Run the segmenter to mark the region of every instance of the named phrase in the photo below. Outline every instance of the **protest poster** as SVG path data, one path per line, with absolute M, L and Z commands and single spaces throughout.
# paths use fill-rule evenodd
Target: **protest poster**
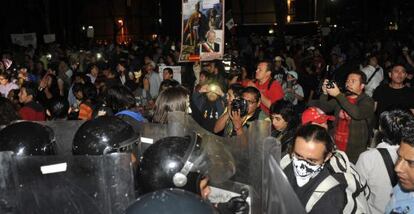
M 36 33 L 27 33 L 23 34 L 10 34 L 12 43 L 18 45 L 22 46 L 27 47 L 30 45 L 31 45 L 36 48 L 37 46 L 37 40 Z
M 208 61 L 218 59 L 222 59 L 224 51 L 225 40 L 224 33 L 224 19 L 225 21 L 224 12 L 224 7 L 225 3 L 224 0 L 182 0 L 182 19 L 181 44 L 182 44 L 179 61 L 181 62 L 196 61 Z

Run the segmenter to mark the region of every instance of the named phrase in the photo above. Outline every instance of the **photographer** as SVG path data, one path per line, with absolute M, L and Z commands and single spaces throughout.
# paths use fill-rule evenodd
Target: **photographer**
M 265 113 L 260 109 L 260 91 L 254 87 L 247 87 L 243 89 L 241 98 L 234 96 L 232 100 L 229 103 L 225 112 L 217 121 L 214 128 L 214 132 L 218 133 L 224 129 L 224 136 L 229 136 L 242 135 L 244 130 L 242 129 L 248 127 L 251 121 L 260 120 L 264 120 L 266 117 Z M 236 88 L 232 85 L 229 91 L 232 90 L 233 95 L 237 95 L 237 91 L 241 88 Z
M 304 100 L 304 94 L 302 86 L 297 82 L 298 78 L 298 76 L 297 72 L 293 71 L 287 71 L 286 81 L 283 82 L 282 86 L 285 95 L 283 99 L 289 102 L 293 105 L 295 106 L 299 104 L 300 102 Z
M 370 122 L 372 121 L 374 114 L 374 103 L 373 99 L 364 93 L 364 89 L 366 81 L 366 75 L 361 71 L 351 71 L 348 76 L 345 86 L 347 92 L 341 92 L 336 83 L 330 81 L 325 79 L 322 88 L 323 93 L 315 105 L 327 113 L 334 112 L 335 116 L 334 135 L 334 139 L 338 149 L 346 152 L 350 160 L 355 163 L 360 153 L 366 150 L 368 142 L 370 138 L 370 134 L 372 130 Z M 330 95 L 333 99 L 328 99 Z

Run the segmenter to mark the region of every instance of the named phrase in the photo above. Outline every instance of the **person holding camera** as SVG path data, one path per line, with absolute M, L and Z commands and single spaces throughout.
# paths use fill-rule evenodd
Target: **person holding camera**
M 244 132 L 244 128 L 248 128 L 249 124 L 253 121 L 258 120 L 263 120 L 267 117 L 265 113 L 261 110 L 260 105 L 260 100 L 261 96 L 260 92 L 257 88 L 253 87 L 247 87 L 241 90 L 241 97 L 236 96 L 238 92 L 234 92 L 241 89 L 235 89 L 232 85 L 229 90 L 233 90 L 233 95 L 235 95 L 232 100 L 229 100 L 227 108 L 225 111 L 217 121 L 214 128 L 214 132 L 218 133 L 224 130 L 224 136 L 231 136 L 242 135 Z
M 354 163 L 358 160 L 359 154 L 366 150 L 368 142 L 372 131 L 371 122 L 374 116 L 374 100 L 363 92 L 364 91 L 366 80 L 366 76 L 362 71 L 356 70 L 358 71 L 351 71 L 348 75 L 345 86 L 346 90 L 345 92 L 341 92 L 336 83 L 329 80 L 325 79 L 322 88 L 323 93 L 318 101 L 312 104 L 320 108 L 327 113 L 333 112 L 335 115 L 334 134 L 333 134 L 335 142 L 339 150 L 345 151 L 349 158 Z M 334 99 L 329 99 L 330 96 Z
M 287 71 L 286 81 L 283 82 L 282 86 L 285 95 L 283 99 L 289 102 L 293 105 L 295 106 L 299 104 L 299 102 L 303 101 L 304 99 L 304 94 L 302 86 L 298 83 L 298 73 L 295 71 Z

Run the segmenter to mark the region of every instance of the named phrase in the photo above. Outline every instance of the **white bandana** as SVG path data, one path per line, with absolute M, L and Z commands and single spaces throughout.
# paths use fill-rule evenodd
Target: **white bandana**
M 299 160 L 297 157 L 293 156 L 292 164 L 294 173 L 296 178 L 297 185 L 300 187 L 304 186 L 309 180 L 319 174 L 319 173 L 323 168 L 323 164 L 319 165 L 312 165 L 306 161 L 304 160 Z

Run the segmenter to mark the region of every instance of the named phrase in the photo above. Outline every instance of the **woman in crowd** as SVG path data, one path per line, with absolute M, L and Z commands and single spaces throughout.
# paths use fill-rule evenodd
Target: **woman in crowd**
M 177 86 L 179 87 L 174 87 L 168 88 L 161 92 L 157 98 L 155 105 L 154 115 L 151 122 L 164 124 L 168 123 L 168 112 L 179 111 L 189 113 L 190 102 L 189 99 L 189 93 L 187 89 L 181 86 Z
M 18 85 L 12 82 L 11 80 L 11 76 L 6 72 L 1 72 L 0 75 L 0 92 L 2 97 L 7 97 L 7 96 L 9 92 L 10 91 L 14 89 L 19 89 Z
M 106 106 L 112 110 L 113 114 L 119 117 L 128 118 L 125 120 L 131 124 L 131 125 L 137 122 L 145 122 L 147 121 L 141 114 L 138 109 L 138 106 L 136 105 L 136 101 L 132 93 L 127 87 L 123 86 L 113 86 L 107 90 L 106 94 L 105 99 Z

